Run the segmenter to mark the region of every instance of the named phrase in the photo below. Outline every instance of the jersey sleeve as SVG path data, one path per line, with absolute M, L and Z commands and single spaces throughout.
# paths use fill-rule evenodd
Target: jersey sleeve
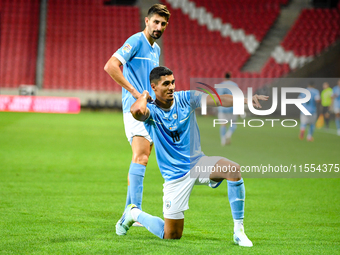
M 193 90 L 188 90 L 190 91 L 185 91 L 185 96 L 184 94 L 185 99 L 192 109 L 200 108 L 201 106 L 201 101 L 202 97 L 206 97 L 208 95 L 204 93 L 199 91 Z
M 149 110 L 149 114 L 148 118 L 143 122 L 148 125 L 149 123 L 150 125 L 150 120 L 154 114 L 154 105 L 149 103 L 148 102 L 147 107 Z
M 124 65 L 135 56 L 135 55 L 138 51 L 140 47 L 140 40 L 138 40 L 138 37 L 134 36 L 129 37 L 127 40 L 123 45 L 123 46 L 116 51 L 113 55 L 115 57 Z
M 320 93 L 317 89 L 314 97 L 315 100 L 320 100 Z

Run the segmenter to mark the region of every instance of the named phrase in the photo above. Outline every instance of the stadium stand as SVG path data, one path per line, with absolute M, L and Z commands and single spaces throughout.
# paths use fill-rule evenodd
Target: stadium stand
M 334 9 L 304 9 L 301 13 L 299 17 L 282 42 L 281 45 L 276 48 L 271 57 L 261 71 L 261 75 L 267 77 L 279 77 L 290 72 L 290 71 L 302 66 L 335 42 L 340 36 L 340 9 Z
M 189 77 L 222 77 L 226 70 L 231 71 L 234 77 L 253 78 L 261 77 L 259 73 L 241 73 L 240 70 L 257 46 L 259 40 L 261 40 L 268 31 L 279 14 L 280 1 L 275 0 L 261 6 L 264 0 L 248 1 L 227 1 L 218 0 L 211 2 L 205 0 L 185 1 L 168 0 L 164 2 L 172 13 L 170 24 L 164 36 L 163 45 L 163 49 L 165 64 L 174 70 L 176 77 L 176 83 L 179 89 L 189 89 L 190 85 Z M 250 41 L 255 41 L 255 48 L 247 47 Z M 269 13 L 271 15 L 264 15 L 264 12 Z M 259 19 L 261 22 L 254 22 Z
M 280 13 L 280 5 L 286 5 L 289 0 L 246 0 L 242 1 L 232 0 L 227 1 L 219 0 L 212 1 L 204 0 L 163 0 L 172 13 L 169 26 L 163 36 L 162 54 L 164 58 L 164 64 L 175 71 L 178 89 L 190 89 L 190 77 L 222 77 L 225 71 L 232 71 L 233 77 L 246 78 L 281 77 L 302 66 L 333 44 L 340 36 L 340 1 L 336 9 L 304 9 L 295 23 L 280 45 L 274 51 L 271 57 L 263 67 L 260 73 L 240 72 L 242 67 L 254 52 Z M 102 0 L 77 0 L 67 1 L 49 0 L 48 5 L 44 75 L 44 89 L 89 90 L 120 92 L 121 88 L 103 71 L 103 66 L 115 50 L 119 48 L 128 37 L 141 30 L 139 9 L 136 7 L 104 5 Z M 1 49 L 6 49 L 1 51 L 0 87 L 15 88 L 22 84 L 35 84 L 40 0 L 27 1 L 21 0 L 1 0 Z M 259 86 L 253 83 L 255 89 Z
M 0 58 L 1 63 L 0 74 L 0 87 L 7 88 L 16 88 L 22 84 L 35 84 L 35 74 L 36 68 L 37 50 L 39 18 L 39 14 L 40 0 L 34 0 L 30 1 L 22 0 L 0 0 L 0 21 L 1 19 L 0 42 L 1 51 Z
M 238 29 L 243 29 L 246 34 L 254 35 L 258 41 L 261 41 L 278 16 L 280 11 L 280 0 L 245 0 L 241 1 L 235 0 L 231 0 L 227 1 L 221 0 L 209 1 L 211 0 L 195 0 L 196 7 L 204 7 L 216 17 L 220 17 L 224 23 L 229 23 L 233 28 Z
M 333 43 L 340 35 L 340 16 L 338 10 L 334 9 L 314 9 L 308 10 L 304 9 L 299 18 L 283 41 L 282 46 L 287 50 L 293 51 L 296 56 L 313 56 L 320 53 L 324 49 Z
M 179 10 L 170 8 L 172 15 L 171 22 L 164 35 L 162 51 L 164 55 L 165 65 L 172 69 L 176 75 L 176 83 L 179 89 L 189 89 L 190 85 L 189 77 L 219 77 L 225 72 L 226 68 L 233 72 L 237 72 L 245 62 L 249 56 L 249 54 L 240 42 L 234 43 L 228 38 L 223 38 L 219 32 L 209 32 L 206 26 L 201 26 L 195 21 L 190 20 Z M 171 23 L 176 24 L 176 26 L 171 26 Z
M 228 1 L 218 0 L 213 1 L 205 0 L 187 0 L 183 1 L 173 0 L 167 0 L 163 2 L 168 5 L 173 14 L 167 31 L 164 35 L 164 43 L 163 50 L 165 57 L 165 64 L 171 67 L 176 73 L 177 84 L 183 89 L 189 89 L 189 77 L 221 77 L 225 70 L 231 70 L 234 77 L 247 78 L 273 78 L 285 76 L 293 70 L 312 60 L 315 55 L 319 54 L 337 40 L 340 32 L 339 9 L 306 9 L 302 11 L 299 17 L 281 44 L 275 50 L 262 69 L 260 73 L 240 72 L 241 68 L 255 50 L 246 46 L 248 41 L 241 38 L 254 36 L 256 44 L 260 43 L 277 18 L 280 12 L 280 5 L 285 5 L 289 2 L 285 0 L 274 0 L 270 1 L 260 0 L 248 0 L 242 1 L 232 0 Z M 224 26 L 228 26 L 229 32 L 224 33 Z M 236 34 L 242 34 L 237 39 Z M 175 28 L 170 24 L 176 24 Z
M 277 63 L 275 59 L 272 57 L 271 56 L 262 69 L 260 75 L 262 77 L 266 77 L 270 78 L 281 77 L 289 73 L 291 70 L 288 63 Z
M 44 85 L 45 89 L 91 90 L 115 91 L 120 92 L 122 88 L 117 84 L 115 84 L 109 76 L 103 70 L 104 65 L 111 56 L 124 42 L 128 37 L 140 30 L 140 21 L 139 10 L 137 7 L 104 5 L 102 0 L 92 0 L 82 1 L 78 0 L 70 1 L 66 1 L 50 0 L 48 4 L 48 11 L 46 41 Z

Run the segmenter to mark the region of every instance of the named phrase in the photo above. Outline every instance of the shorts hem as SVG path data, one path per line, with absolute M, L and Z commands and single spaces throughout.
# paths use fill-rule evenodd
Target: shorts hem
M 176 212 L 169 214 L 164 214 L 163 212 L 163 217 L 167 219 L 184 219 L 184 213 L 187 209 L 185 210 Z

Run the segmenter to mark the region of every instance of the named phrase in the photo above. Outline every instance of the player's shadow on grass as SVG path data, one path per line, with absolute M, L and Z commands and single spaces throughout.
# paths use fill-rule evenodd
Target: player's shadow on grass
M 141 228 L 139 229 L 147 231 L 144 234 L 143 231 L 137 231 L 140 233 L 131 233 L 131 231 L 128 235 L 124 236 L 116 236 L 116 238 L 129 238 L 130 241 L 134 241 L 132 240 L 138 241 L 142 240 L 143 242 L 146 241 L 150 242 L 155 241 L 157 244 L 159 241 L 164 242 L 191 242 L 193 243 L 200 242 L 203 240 L 207 240 L 213 242 L 217 242 L 217 243 L 225 240 L 225 237 L 218 237 L 220 238 L 210 236 L 208 235 L 192 235 L 194 234 L 183 235 L 181 239 L 169 239 L 163 240 L 165 239 L 159 239 L 158 237 L 150 235 L 149 234 L 146 229 Z
M 188 234 L 182 237 L 182 238 L 186 240 L 186 241 L 190 241 L 199 242 L 203 240 L 213 241 L 220 242 L 225 240 L 225 236 L 221 237 L 218 238 L 207 234 L 208 235 L 202 235 Z
M 88 241 L 88 238 L 84 237 L 61 237 L 57 238 L 51 238 L 50 241 L 52 243 L 58 243 L 75 242 L 79 242 Z

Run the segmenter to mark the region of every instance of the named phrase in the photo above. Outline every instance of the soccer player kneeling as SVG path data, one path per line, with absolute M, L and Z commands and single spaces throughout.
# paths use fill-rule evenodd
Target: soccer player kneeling
M 244 216 L 245 188 L 238 164 L 222 157 L 208 157 L 201 151 L 200 136 L 194 109 L 201 107 L 201 98 L 208 95 L 197 91 L 183 91 L 175 92 L 175 79 L 172 71 L 165 67 L 155 67 L 150 74 L 150 82 L 157 99 L 153 102 L 148 103 L 149 95 L 147 91 L 131 106 L 131 112 L 135 119 L 143 122 L 155 145 L 157 161 L 162 175 L 165 181 L 164 186 L 163 206 L 164 220 L 142 211 L 132 204 L 127 207 L 122 217 L 116 225 L 116 233 L 124 236 L 135 221 L 139 222 L 155 235 L 163 239 L 177 239 L 181 238 L 184 226 L 184 211 L 188 209 L 189 197 L 194 185 L 206 185 L 216 189 L 225 178 L 228 184 L 228 196 L 234 221 L 234 241 L 237 245 L 251 247 L 253 245 L 244 232 L 243 221 Z M 233 97 L 229 95 L 221 95 L 222 106 L 228 107 L 233 105 Z M 257 107 L 261 107 L 258 100 L 267 100 L 268 97 L 255 95 L 252 103 Z M 215 106 L 214 100 L 207 96 L 206 101 L 208 106 Z M 226 169 L 233 169 L 233 171 L 226 171 Z

